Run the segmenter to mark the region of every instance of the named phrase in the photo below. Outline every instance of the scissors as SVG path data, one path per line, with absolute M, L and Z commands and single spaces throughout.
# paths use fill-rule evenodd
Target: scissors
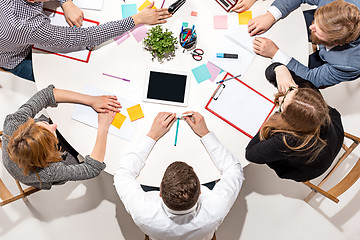
M 198 49 L 195 49 L 191 52 L 193 59 L 197 61 L 201 61 L 202 60 L 202 56 L 204 53 L 205 52 L 201 49 L 197 48 Z

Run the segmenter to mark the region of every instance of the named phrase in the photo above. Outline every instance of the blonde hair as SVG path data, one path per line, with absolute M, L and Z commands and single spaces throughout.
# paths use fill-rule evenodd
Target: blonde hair
M 315 11 L 314 18 L 316 23 L 319 27 L 326 35 L 326 45 L 332 46 L 350 43 L 358 38 L 360 34 L 360 11 L 356 5 L 346 2 L 342 0 L 336 0 L 324 6 L 320 7 Z
M 23 171 L 24 175 L 28 175 L 30 170 L 37 174 L 36 168 L 43 168 L 48 166 L 52 163 L 62 161 L 61 154 L 62 154 L 57 147 L 58 141 L 56 137 L 52 132 L 47 129 L 36 124 L 33 119 L 30 118 L 27 122 L 23 123 L 10 137 L 7 149 L 9 156 Z
M 319 92 L 309 88 L 300 88 L 296 92 L 292 101 L 287 106 L 282 113 L 276 113 L 269 118 L 260 129 L 260 140 L 266 140 L 276 133 L 285 133 L 282 140 L 289 149 L 298 152 L 308 151 L 309 160 L 306 163 L 310 163 L 315 160 L 318 155 L 326 145 L 326 142 L 320 138 L 320 133 L 321 127 L 331 124 L 328 107 L 328 106 Z M 289 134 L 297 140 L 297 146 L 289 146 L 286 136 Z M 284 94 L 276 94 L 275 102 L 278 106 L 278 98 Z

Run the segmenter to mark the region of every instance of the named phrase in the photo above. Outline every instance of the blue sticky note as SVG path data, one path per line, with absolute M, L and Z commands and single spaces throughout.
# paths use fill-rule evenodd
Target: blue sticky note
M 211 75 L 206 65 L 207 64 L 203 64 L 198 67 L 193 69 L 192 68 L 192 72 L 195 77 L 197 82 L 200 83 L 211 78 Z
M 137 13 L 137 5 L 135 4 L 123 4 L 122 6 L 121 4 L 122 11 L 122 15 L 123 19 L 133 15 Z

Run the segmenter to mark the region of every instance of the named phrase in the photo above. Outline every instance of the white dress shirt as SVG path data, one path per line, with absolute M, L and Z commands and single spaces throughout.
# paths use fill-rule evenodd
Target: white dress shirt
M 158 191 L 144 192 L 136 179 L 148 156 L 156 142 L 148 136 L 144 137 L 133 151 L 127 154 L 121 159 L 119 168 L 115 173 L 114 180 L 114 184 L 119 195 L 126 209 L 143 232 L 150 236 L 154 240 L 210 240 L 218 226 L 220 225 L 235 201 L 241 188 L 244 177 L 242 168 L 238 160 L 224 147 L 221 144 L 214 134 L 211 132 L 200 139 L 205 147 L 214 163 L 222 175 L 221 179 L 215 186 L 213 190 L 209 190 L 207 187 L 201 186 L 201 193 L 197 204 L 191 209 L 184 211 L 175 211 L 166 207 L 161 198 Z

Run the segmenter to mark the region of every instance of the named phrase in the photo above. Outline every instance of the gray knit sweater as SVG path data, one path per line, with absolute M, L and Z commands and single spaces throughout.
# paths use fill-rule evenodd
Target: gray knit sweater
M 4 166 L 13 177 L 24 184 L 38 188 L 45 189 L 50 189 L 52 185 L 63 184 L 68 181 L 72 181 L 89 179 L 97 176 L 104 169 L 106 165 L 94 159 L 87 155 L 84 162 L 80 164 L 77 161 L 71 154 L 65 152 L 63 158 L 64 160 L 56 163 L 52 163 L 50 166 L 36 170 L 41 180 L 41 186 L 38 178 L 34 172 L 30 172 L 29 175 L 24 175 L 22 171 L 15 162 L 11 160 L 6 150 L 9 140 L 7 136 L 11 136 L 16 129 L 30 118 L 34 118 L 37 113 L 48 106 L 55 107 L 57 106 L 53 92 L 54 85 L 51 85 L 37 93 L 32 97 L 14 113 L 7 115 L 6 119 L 5 119 L 3 132 L 4 134 L 2 138 L 3 142 L 3 146 L 2 157 Z M 37 122 L 39 119 L 35 119 Z

